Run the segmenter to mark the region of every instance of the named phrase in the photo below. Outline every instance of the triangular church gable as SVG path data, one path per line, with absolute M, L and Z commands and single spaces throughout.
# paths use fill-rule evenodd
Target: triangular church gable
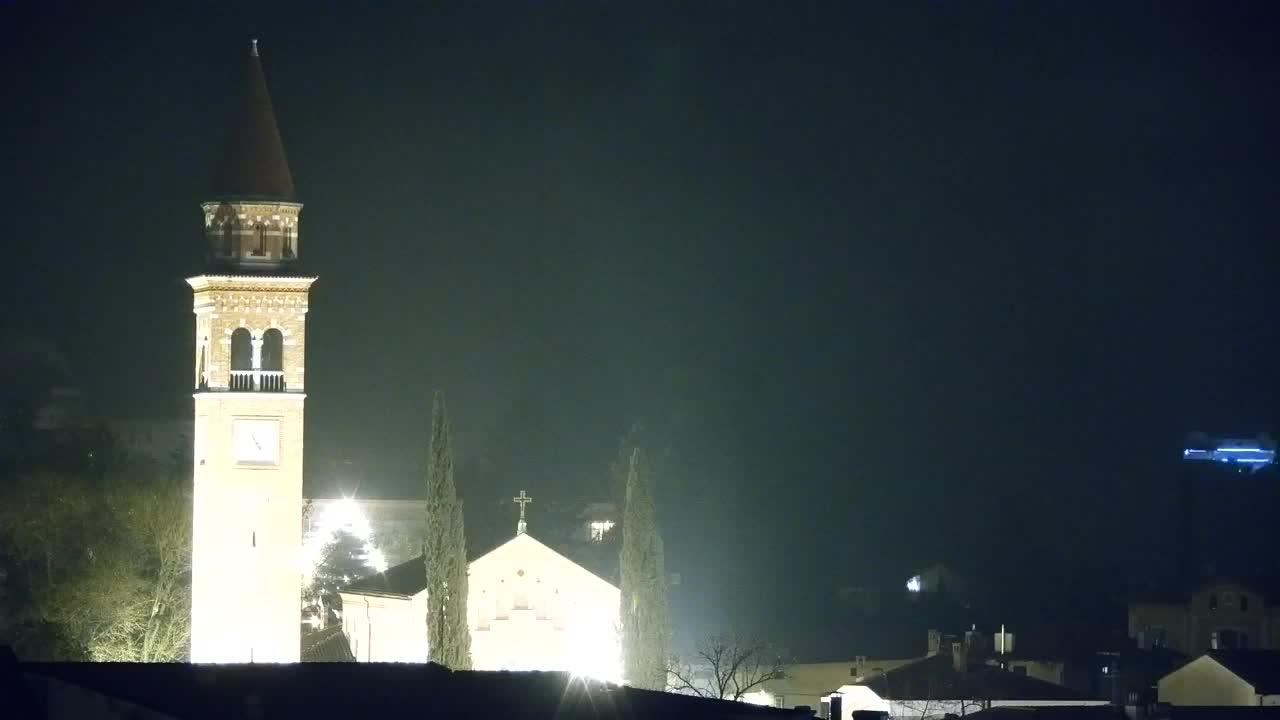
M 598 591 L 618 591 L 615 586 L 579 565 L 526 533 L 521 534 L 470 563 L 469 574 L 473 577 L 505 568 L 513 564 L 526 563 L 533 567 L 570 576 L 581 576 L 583 584 L 594 585 Z

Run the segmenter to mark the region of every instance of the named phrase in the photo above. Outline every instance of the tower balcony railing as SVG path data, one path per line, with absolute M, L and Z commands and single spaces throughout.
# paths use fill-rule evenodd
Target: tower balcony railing
M 284 392 L 286 388 L 285 380 L 283 371 L 264 370 L 231 370 L 228 390 L 243 392 Z

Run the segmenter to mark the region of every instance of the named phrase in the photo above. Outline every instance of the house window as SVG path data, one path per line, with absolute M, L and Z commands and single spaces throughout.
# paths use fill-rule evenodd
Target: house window
M 1239 608 L 1241 612 L 1248 612 L 1248 601 L 1249 599 L 1247 595 L 1242 593 L 1239 598 Z
M 1233 606 L 1234 602 L 1234 594 L 1229 592 L 1223 594 L 1223 601 L 1224 607 L 1229 608 Z
M 1209 601 L 1209 609 L 1212 611 L 1216 611 L 1218 608 L 1218 598 L 1216 594 L 1211 594 Z
M 1166 629 L 1162 627 L 1154 627 L 1150 629 L 1150 648 L 1163 648 L 1168 646 L 1167 633 Z
M 1247 637 L 1244 633 L 1231 629 L 1221 629 L 1212 633 L 1211 638 L 1211 649 L 1231 650 L 1238 649 L 1244 649 L 1247 645 Z

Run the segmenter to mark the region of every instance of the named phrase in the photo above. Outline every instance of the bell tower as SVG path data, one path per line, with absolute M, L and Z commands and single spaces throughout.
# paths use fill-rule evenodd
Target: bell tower
M 191 660 L 200 663 L 298 662 L 300 653 L 300 630 L 305 326 L 309 288 L 316 278 L 297 275 L 294 266 L 299 256 L 299 219 L 301 211 L 278 130 L 255 39 L 247 56 L 235 126 L 209 200 L 202 204 L 207 253 L 206 274 L 187 279 L 193 290 L 196 331 L 194 358 L 194 459 Z

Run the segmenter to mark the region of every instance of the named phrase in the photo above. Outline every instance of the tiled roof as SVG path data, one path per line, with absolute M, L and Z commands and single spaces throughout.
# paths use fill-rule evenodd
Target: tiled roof
M 302 639 L 301 658 L 302 662 L 353 662 L 355 659 L 351 652 L 349 643 L 344 633 L 341 625 L 334 625 L 328 628 L 305 635 Z
M 887 700 L 954 699 L 970 698 L 996 700 L 1088 700 L 1087 696 L 1072 689 L 984 664 L 970 664 L 965 672 L 956 672 L 951 654 L 940 653 L 869 678 L 862 683 Z
M 233 128 L 219 172 L 215 178 L 213 190 L 218 198 L 270 199 L 288 201 L 295 200 L 295 189 L 275 117 L 271 100 L 254 40 L 254 48 L 246 59 L 241 98 Z
M 1216 661 L 1227 668 L 1253 686 L 1257 693 L 1266 695 L 1280 694 L 1280 650 L 1240 650 L 1228 651 L 1217 650 L 1207 653 Z
M 343 588 L 341 592 L 347 592 L 361 594 L 411 597 L 426 588 L 425 555 L 420 555 L 398 565 L 389 568 L 385 571 L 362 578 Z

